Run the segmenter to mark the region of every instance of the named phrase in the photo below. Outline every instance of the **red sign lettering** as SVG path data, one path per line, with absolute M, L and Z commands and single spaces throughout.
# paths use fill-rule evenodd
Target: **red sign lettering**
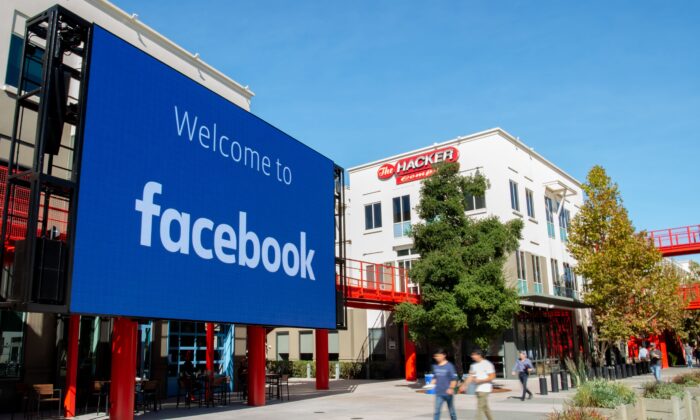
M 459 155 L 458 149 L 451 146 L 413 156 L 401 159 L 394 164 L 387 163 L 381 166 L 378 170 L 377 174 L 379 179 L 385 180 L 390 178 L 395 175 L 397 185 L 426 178 L 432 175 L 435 171 L 433 164 L 441 162 L 457 162 Z

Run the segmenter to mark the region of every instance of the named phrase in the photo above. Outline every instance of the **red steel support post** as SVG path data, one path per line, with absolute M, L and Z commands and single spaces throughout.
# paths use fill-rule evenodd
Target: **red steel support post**
M 214 376 L 214 323 L 206 323 L 206 368 L 209 381 L 207 382 L 206 397 L 207 401 L 211 400 L 212 393 L 211 386 L 211 382 Z
M 416 356 L 416 351 L 415 344 L 410 340 L 408 324 L 404 324 L 404 341 L 405 363 L 405 379 L 408 381 L 417 381 Z
M 260 326 L 247 326 L 247 333 L 248 361 L 248 405 L 253 406 L 261 406 L 265 405 L 265 399 L 266 371 L 265 373 L 266 357 L 265 328 Z
M 669 367 L 668 359 L 667 346 L 666 340 L 664 334 L 662 333 L 659 337 L 659 350 L 661 351 L 662 355 L 662 368 L 665 368 L 664 369 Z
M 206 323 L 206 370 L 213 374 L 214 366 L 214 323 Z
M 328 329 L 317 329 L 316 332 L 315 342 L 316 360 L 316 390 L 329 390 L 329 364 L 328 341 Z
M 133 420 L 134 412 L 137 339 L 137 323 L 127 318 L 115 318 L 112 336 L 112 351 L 110 397 L 111 404 L 110 411 L 110 418 L 114 420 Z
M 76 414 L 76 392 L 78 361 L 78 347 L 79 339 L 80 319 L 80 315 L 71 315 L 69 319 L 67 348 L 66 365 L 66 391 L 64 400 L 65 418 L 73 418 Z

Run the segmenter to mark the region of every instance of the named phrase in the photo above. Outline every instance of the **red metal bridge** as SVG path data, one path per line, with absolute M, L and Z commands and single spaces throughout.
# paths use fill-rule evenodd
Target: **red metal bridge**
M 700 253 L 700 225 L 689 226 L 658 230 L 648 232 L 648 236 L 658 250 L 666 257 L 680 256 Z M 686 309 L 691 310 L 700 310 L 700 283 L 695 283 L 681 286 L 679 293 L 686 305 Z
M 408 276 L 408 270 L 402 267 L 398 267 L 391 264 L 380 264 L 350 259 L 346 259 L 346 270 L 347 282 L 345 291 L 347 306 L 356 308 L 390 310 L 396 305 L 403 302 L 416 303 L 420 302 L 420 291 L 418 285 L 412 282 Z
M 700 253 L 700 225 L 682 227 L 652 231 L 648 232 L 648 236 L 663 255 L 665 257 L 687 255 Z

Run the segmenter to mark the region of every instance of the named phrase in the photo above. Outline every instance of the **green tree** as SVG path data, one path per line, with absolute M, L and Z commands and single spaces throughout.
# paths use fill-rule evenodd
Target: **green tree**
M 691 260 L 689 263 L 689 269 L 696 281 L 700 276 L 700 264 L 695 261 Z
M 467 195 L 482 196 L 488 187 L 488 180 L 480 174 L 466 177 L 459 174 L 459 166 L 455 163 L 437 165 L 437 171 L 423 182 L 420 201 L 417 210 L 422 222 L 415 224 L 411 230 L 415 248 L 421 256 L 410 271 L 410 277 L 421 286 L 421 303 L 417 305 L 405 303 L 398 306 L 396 312 L 397 321 L 408 323 L 412 340 L 428 340 L 451 348 L 455 357 L 458 371 L 462 371 L 462 342 L 466 337 L 479 346 L 485 347 L 492 337 L 512 325 L 512 319 L 519 309 L 517 291 L 506 285 L 503 269 L 508 254 L 517 249 L 523 224 L 519 219 L 502 224 L 495 216 L 472 220 L 465 215 L 465 199 Z
M 591 169 L 583 188 L 587 198 L 581 210 L 572 221 L 568 247 L 578 264 L 575 270 L 587 280 L 584 302 L 591 306 L 598 340 L 598 356 L 601 361 L 609 346 L 627 341 L 630 337 L 656 334 L 668 329 L 680 330 L 683 317 L 682 303 L 678 293 L 680 279 L 676 271 L 662 262 L 662 256 L 647 238 L 645 232 L 636 233 L 624 206 L 617 186 L 599 165 Z

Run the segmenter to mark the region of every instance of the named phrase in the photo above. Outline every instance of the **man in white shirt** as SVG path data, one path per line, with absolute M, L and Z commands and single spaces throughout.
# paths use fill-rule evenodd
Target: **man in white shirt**
M 469 377 L 460 387 L 460 392 L 463 392 L 470 383 L 474 383 L 476 387 L 475 391 L 477 396 L 477 419 L 482 419 L 482 414 L 489 420 L 493 420 L 488 403 L 488 396 L 492 391 L 492 382 L 496 376 L 493 364 L 484 358 L 481 350 L 472 350 L 471 357 L 474 363 L 470 366 Z
M 639 361 L 640 362 L 644 373 L 646 373 L 648 369 L 648 364 L 649 354 L 647 349 L 644 343 L 642 342 L 640 346 L 638 355 Z

